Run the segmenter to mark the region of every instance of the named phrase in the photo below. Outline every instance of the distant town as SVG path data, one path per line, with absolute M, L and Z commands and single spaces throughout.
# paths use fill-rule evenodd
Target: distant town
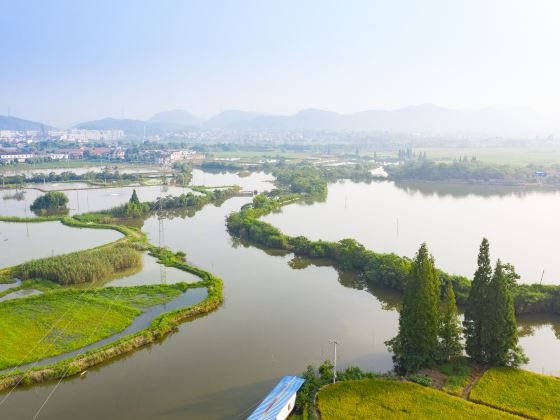
M 128 160 L 143 161 L 165 165 L 170 165 L 177 161 L 188 162 L 194 162 L 202 160 L 205 155 L 189 149 L 171 150 L 156 148 L 139 148 L 121 144 L 115 145 L 116 141 L 124 139 L 124 132 L 120 130 L 73 130 L 50 130 L 46 132 L 35 130 L 18 131 L 14 130 L 0 130 L 0 164 L 5 165 L 17 163 L 38 163 L 50 161 L 77 160 L 104 160 L 123 161 Z M 37 142 L 42 147 L 35 147 Z

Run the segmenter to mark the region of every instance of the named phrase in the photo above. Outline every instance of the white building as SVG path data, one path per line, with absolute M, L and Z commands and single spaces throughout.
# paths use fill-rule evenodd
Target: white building
M 120 139 L 124 137 L 124 130 L 95 130 L 75 129 L 71 129 L 66 132 L 66 140 L 71 141 L 85 142 L 90 141 L 112 141 Z
M 186 149 L 188 150 L 179 150 L 163 152 L 160 161 L 163 164 L 172 164 L 175 162 L 188 162 L 199 161 L 204 159 L 204 155 L 195 151 Z
M 17 153 L 4 152 L 0 153 L 0 161 L 6 163 L 17 161 L 18 162 L 25 162 L 26 159 L 29 159 L 34 157 L 35 156 L 31 153 Z

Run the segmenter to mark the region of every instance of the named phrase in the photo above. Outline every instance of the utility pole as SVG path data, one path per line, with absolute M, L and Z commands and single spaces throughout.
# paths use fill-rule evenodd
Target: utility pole
M 164 240 L 164 227 L 163 222 L 162 201 L 163 197 L 156 197 L 159 205 L 158 220 L 159 229 L 158 236 L 159 247 L 160 251 L 165 247 Z M 160 264 L 160 279 L 162 284 L 167 284 L 166 268 L 165 264 Z
M 337 340 L 332 339 L 328 342 L 334 345 L 334 349 L 333 374 L 333 385 L 336 381 L 336 374 L 337 354 L 337 345 L 341 344 L 341 342 Z

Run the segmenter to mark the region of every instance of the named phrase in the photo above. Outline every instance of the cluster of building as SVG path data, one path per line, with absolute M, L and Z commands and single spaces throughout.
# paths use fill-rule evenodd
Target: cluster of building
M 159 162 L 164 165 L 171 165 L 176 162 L 198 162 L 204 160 L 204 155 L 195 151 L 186 149 L 188 150 L 170 150 L 160 151 Z
M 124 138 L 125 135 L 123 130 L 97 130 L 75 129 L 67 130 L 0 130 L 0 141 L 10 143 L 30 143 L 42 140 L 53 140 L 79 142 L 100 141 L 115 141 Z
M 0 163 L 4 164 L 31 161 L 43 161 L 52 160 L 75 159 L 100 158 L 111 160 L 125 160 L 125 149 L 118 147 L 85 147 L 61 149 L 51 152 L 38 152 L 26 151 L 17 147 L 7 147 L 0 150 Z
M 33 161 L 61 160 L 65 159 L 80 160 L 97 159 L 117 161 L 127 159 L 127 148 L 119 146 L 93 147 L 84 146 L 63 148 L 48 152 L 36 151 L 30 151 L 28 147 L 17 147 L 0 147 L 0 163 L 4 164 Z M 204 159 L 204 155 L 195 151 L 187 149 L 179 150 L 152 149 L 146 150 L 136 151 L 134 156 L 129 159 L 157 163 L 168 166 L 176 162 L 199 162 Z

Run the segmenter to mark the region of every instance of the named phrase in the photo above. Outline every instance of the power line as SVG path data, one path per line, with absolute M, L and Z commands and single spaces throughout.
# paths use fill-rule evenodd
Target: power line
M 79 302 L 81 297 L 86 294 L 87 291 L 93 289 L 93 281 L 90 286 L 86 288 L 75 298 L 73 303 L 51 327 L 46 334 L 42 336 L 40 340 L 36 342 L 29 352 L 22 358 L 18 364 L 12 367 L 7 374 L 10 375 L 22 365 L 25 363 L 25 359 L 36 349 L 38 345 L 42 343 L 50 334 L 66 317 L 74 308 Z M 42 356 L 37 360 L 31 364 L 31 367 L 36 367 L 46 356 L 49 349 L 56 344 L 57 339 L 61 337 L 63 333 L 62 331 L 57 335 L 46 349 L 42 352 Z M 22 375 L 0 402 L 0 407 L 5 402 L 24 378 Z M 63 326 L 65 327 L 70 324 L 70 320 Z
M 52 390 L 48 395 L 43 403 L 39 408 L 35 414 L 33 420 L 37 419 L 37 418 L 52 396 L 56 391 L 62 382 L 66 377 L 70 368 L 69 364 L 64 372 L 64 373 L 59 380 Z M 98 322 L 96 327 L 91 334 L 90 337 L 91 338 L 96 334 L 107 315 L 112 306 L 109 306 L 104 312 L 102 317 L 100 321 Z M 81 348 L 78 353 L 75 357 L 76 360 L 82 355 L 84 350 L 89 344 L 86 343 L 90 340 L 87 340 Z M 121 294 L 125 288 L 121 286 Z M 115 301 L 118 297 L 114 297 Z M 121 296 L 118 293 L 117 296 Z

